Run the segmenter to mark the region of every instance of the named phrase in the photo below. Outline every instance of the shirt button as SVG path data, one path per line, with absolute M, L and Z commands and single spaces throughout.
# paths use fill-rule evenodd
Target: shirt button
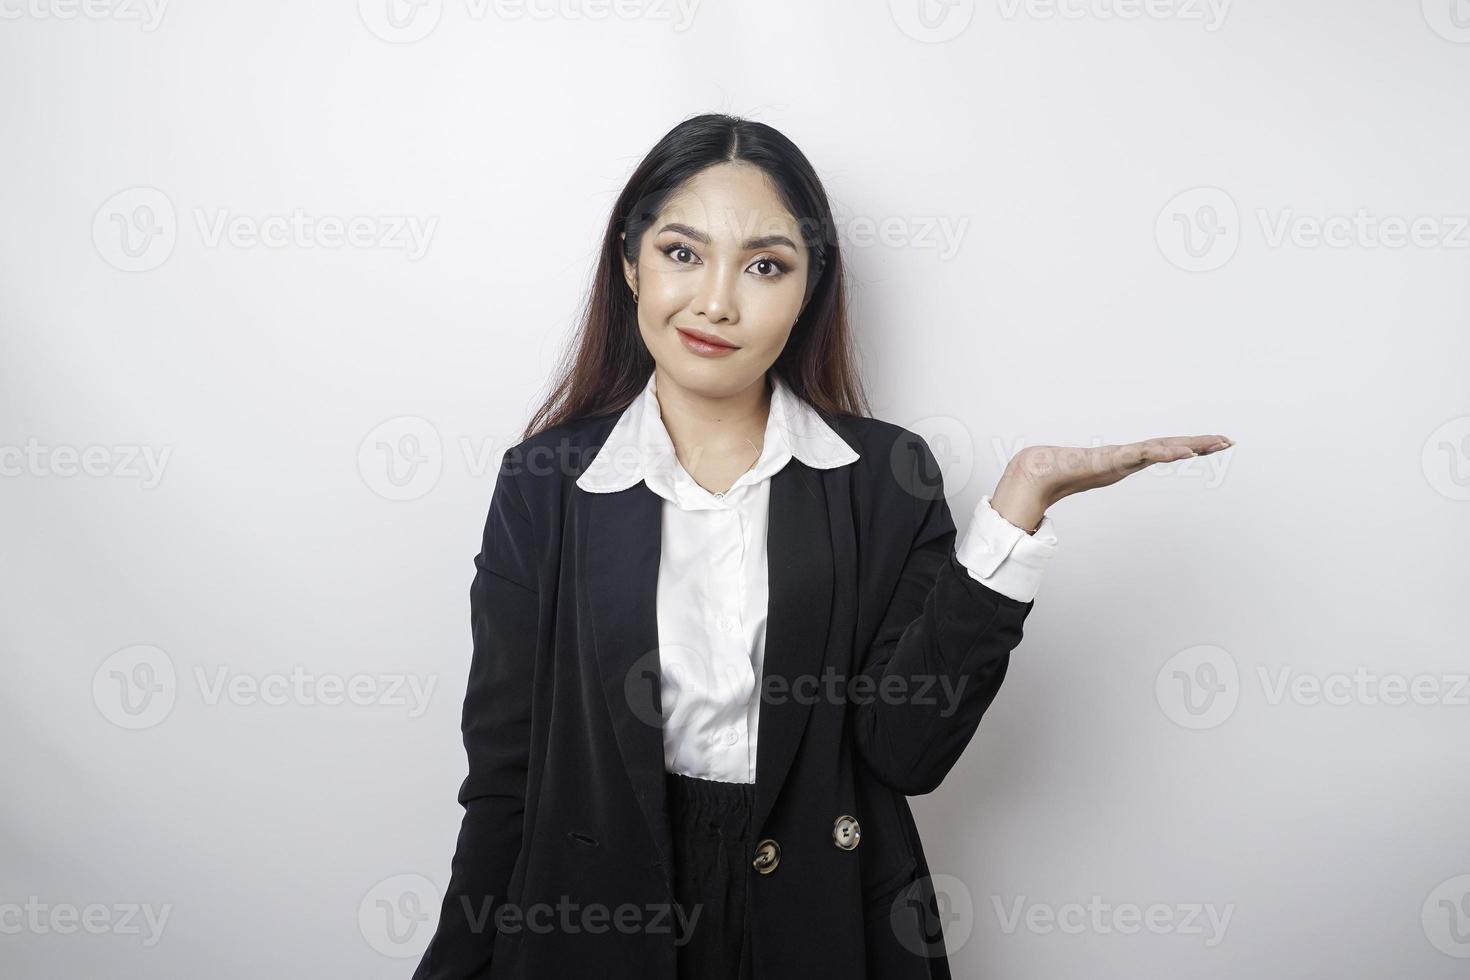
M 734 745 L 739 739 L 738 733 L 733 729 L 727 729 L 724 734 L 723 738 L 727 745 Z
M 717 621 L 717 626 L 722 631 L 729 632 L 733 626 L 733 621 L 726 617 L 722 616 Z

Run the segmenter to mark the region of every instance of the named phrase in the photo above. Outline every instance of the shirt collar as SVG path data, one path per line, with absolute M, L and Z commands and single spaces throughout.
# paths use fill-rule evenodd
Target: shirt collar
M 686 506 L 721 506 L 720 500 L 693 481 L 678 461 L 655 394 L 655 371 L 638 397 L 623 411 L 595 458 L 576 482 L 581 489 L 600 493 L 621 491 L 643 480 L 657 495 Z M 771 373 L 772 395 L 761 455 L 754 466 L 738 478 L 724 497 L 733 496 L 737 488 L 752 485 L 780 471 L 793 457 L 814 468 L 828 469 L 856 461 L 860 455 L 841 438 L 810 405 L 794 394 L 778 376 Z

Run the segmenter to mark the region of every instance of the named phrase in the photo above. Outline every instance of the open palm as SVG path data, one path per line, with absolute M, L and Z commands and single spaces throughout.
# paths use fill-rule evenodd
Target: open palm
M 1064 497 L 1087 490 L 1108 486 L 1151 465 L 1211 454 L 1232 447 L 1234 441 L 1220 434 L 1155 438 L 1133 443 L 1086 447 L 1032 446 L 1020 451 L 1009 461 L 991 503 L 1000 514 L 1019 526 L 1031 528 L 1038 523 L 1047 508 Z
M 1024 475 L 1046 489 L 1046 498 L 1053 501 L 1078 492 L 1110 485 L 1155 463 L 1170 462 L 1221 451 L 1234 444 L 1221 434 L 1156 438 L 1127 444 L 1090 447 L 1035 446 L 1027 448 L 1018 453 L 1011 463 Z

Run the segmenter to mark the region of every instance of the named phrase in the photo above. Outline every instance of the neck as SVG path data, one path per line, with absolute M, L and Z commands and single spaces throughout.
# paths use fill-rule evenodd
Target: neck
M 677 457 L 688 473 L 699 480 L 702 471 L 716 477 L 733 471 L 735 476 L 754 465 L 760 456 L 771 402 L 770 382 L 765 374 L 744 389 L 727 395 L 713 396 L 683 387 L 656 366 L 655 392 L 664 424 L 675 447 Z

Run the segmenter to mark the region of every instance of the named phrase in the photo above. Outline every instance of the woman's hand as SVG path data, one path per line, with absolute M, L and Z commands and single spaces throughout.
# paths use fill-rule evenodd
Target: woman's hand
M 1221 435 L 1158 438 L 1122 445 L 1107 445 L 1089 448 L 1045 446 L 1028 447 L 1017 453 L 1009 462 L 991 500 L 991 507 L 1009 522 L 1031 533 L 1039 526 L 1047 508 L 1062 498 L 1082 491 L 1110 485 L 1155 463 L 1168 462 L 1221 451 L 1234 445 L 1233 441 Z

